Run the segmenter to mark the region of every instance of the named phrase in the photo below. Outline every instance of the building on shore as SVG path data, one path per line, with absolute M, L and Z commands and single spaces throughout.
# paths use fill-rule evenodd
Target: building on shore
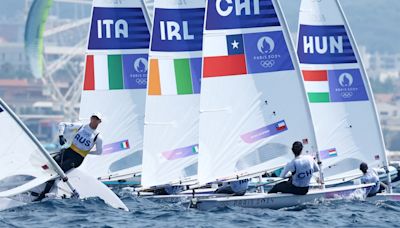
M 63 120 L 63 114 L 60 107 L 52 101 L 51 97 L 47 95 L 44 87 L 40 80 L 14 79 L 0 79 L 0 96 L 17 114 L 21 118 L 31 131 L 33 131 L 40 141 L 47 143 L 52 143 L 57 135 L 56 132 L 57 123 Z

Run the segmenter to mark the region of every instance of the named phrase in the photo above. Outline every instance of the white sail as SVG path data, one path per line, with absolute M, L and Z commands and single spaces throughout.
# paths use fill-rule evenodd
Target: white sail
M 13 118 L 17 118 L 0 98 L 0 137 L 1 141 L 0 146 L 0 197 L 9 197 L 29 190 L 40 185 L 45 182 L 58 176 L 48 160 L 41 152 L 39 148 L 25 131 L 23 127 Z
M 0 98 L 0 121 L 2 128 L 0 131 L 0 137 L 3 141 L 0 144 L 0 154 L 2 158 L 0 161 L 1 168 L 0 177 L 0 210 L 8 209 L 13 207 L 25 205 L 35 199 L 31 194 L 21 194 L 31 191 L 40 192 L 44 187 L 46 181 L 60 177 L 65 178 L 67 176 L 53 159 L 45 150 L 40 143 L 29 130 L 4 102 Z M 123 209 L 129 211 L 125 205 L 115 194 L 96 179 L 78 170 L 73 170 L 68 173 L 68 181 L 66 182 L 57 179 L 52 191 L 60 198 L 70 197 L 73 192 L 78 193 L 80 198 L 83 199 L 90 197 L 98 197 L 111 206 L 115 208 Z
M 151 42 L 148 92 L 146 102 L 146 108 L 142 182 L 143 187 L 148 187 L 169 184 L 177 184 L 196 179 L 197 169 L 199 109 L 202 47 L 202 38 L 205 4 L 205 0 L 189 0 L 185 1 L 165 0 L 156 1 L 152 37 Z
M 80 119 L 86 122 L 93 112 L 101 112 L 105 118 L 99 126 L 103 141 L 103 155 L 88 155 L 80 167 L 96 177 L 116 179 L 128 177 L 126 175 L 137 173 L 141 170 L 143 141 L 145 97 L 147 82 L 148 50 L 150 35 L 144 15 L 144 11 L 141 0 L 124 0 L 118 1 L 97 0 L 93 1 L 92 18 L 88 41 L 88 48 L 86 58 L 86 68 L 80 108 Z
M 336 0 L 315 1 L 311 0 L 302 0 L 300 12 L 299 26 L 298 53 L 315 129 L 318 146 L 323 164 L 326 181 L 340 178 L 360 175 L 359 166 L 361 162 L 366 162 L 373 167 L 387 167 L 384 143 L 377 115 L 371 88 L 353 37 L 339 4 Z
M 277 2 L 272 0 L 248 0 L 244 1 L 209 1 L 206 10 L 206 21 L 203 45 L 203 75 L 201 91 L 200 127 L 199 182 L 204 184 L 208 182 L 239 177 L 265 171 L 269 171 L 285 165 L 294 156 L 290 149 L 293 141 L 301 141 L 305 144 L 304 153 L 314 153 L 316 149 L 314 134 L 297 60 L 284 19 Z

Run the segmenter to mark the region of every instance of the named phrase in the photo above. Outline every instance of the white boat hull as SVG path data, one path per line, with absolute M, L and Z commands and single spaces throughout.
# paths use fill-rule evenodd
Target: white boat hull
M 367 198 L 368 201 L 393 201 L 400 202 L 400 193 L 380 193 L 376 195 L 377 196 Z
M 171 195 L 156 195 L 149 193 L 137 193 L 137 197 L 138 196 L 142 198 L 147 199 L 158 202 L 166 202 L 171 203 L 184 202 L 188 202 L 190 199 L 195 198 L 199 198 L 203 199 L 204 198 L 219 197 L 223 197 L 230 196 L 227 194 L 218 194 L 214 193 L 216 189 L 212 188 L 208 189 L 196 189 L 194 193 L 190 190 L 184 191 L 179 194 Z
M 296 206 L 307 203 L 311 203 L 321 199 L 326 199 L 354 197 L 355 198 L 359 197 L 361 198 L 365 197 L 365 189 L 371 185 L 358 185 L 356 186 L 335 187 L 321 190 L 319 189 L 311 189 L 307 195 L 279 194 L 255 193 L 250 193 L 243 196 L 219 197 L 202 199 L 196 198 L 191 200 L 190 207 L 205 210 L 215 209 L 216 208 L 238 206 L 248 208 L 261 208 L 278 209 L 288 207 Z

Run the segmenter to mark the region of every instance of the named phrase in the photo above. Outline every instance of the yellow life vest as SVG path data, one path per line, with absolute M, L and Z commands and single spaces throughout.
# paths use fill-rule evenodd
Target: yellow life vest
M 71 144 L 70 148 L 77 153 L 83 157 L 85 157 L 89 154 L 90 150 L 82 150 L 77 147 L 73 144 Z

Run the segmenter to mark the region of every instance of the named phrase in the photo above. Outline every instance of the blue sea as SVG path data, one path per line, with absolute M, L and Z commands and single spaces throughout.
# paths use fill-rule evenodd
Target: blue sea
M 342 200 L 318 202 L 280 210 L 260 209 L 249 209 L 234 207 L 211 211 L 202 211 L 187 208 L 181 203 L 159 203 L 126 194 L 121 198 L 129 208 L 130 212 L 117 210 L 107 206 L 100 199 L 79 200 L 75 199 L 61 200 L 47 200 L 22 207 L 0 212 L 0 227 L 132 227 L 279 227 L 357 227 L 400 227 L 400 202 L 370 202 L 358 200 Z

